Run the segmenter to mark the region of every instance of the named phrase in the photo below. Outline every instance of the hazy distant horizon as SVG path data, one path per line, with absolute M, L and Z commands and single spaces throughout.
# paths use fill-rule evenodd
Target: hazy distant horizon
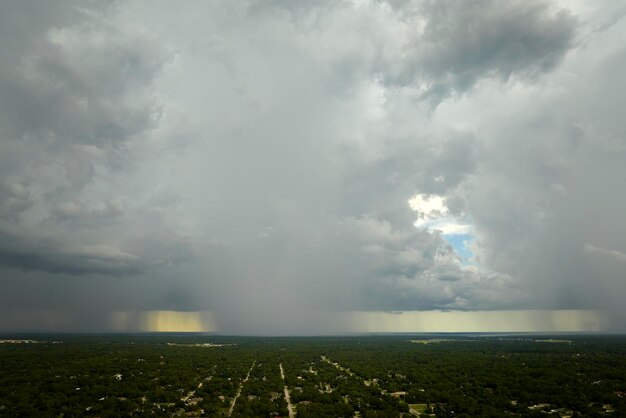
M 69 332 L 106 332 L 110 333 L 157 332 L 185 332 L 259 336 L 266 335 L 280 336 L 333 335 L 384 333 L 459 333 L 468 332 L 491 333 L 512 333 L 607 332 L 609 320 L 605 313 L 596 311 L 519 311 L 475 311 L 465 312 L 443 311 L 403 312 L 338 312 L 325 314 L 326 325 L 319 320 L 322 325 L 314 329 L 304 326 L 300 328 L 288 328 L 281 324 L 267 324 L 263 327 L 237 330 L 221 329 L 211 312 L 185 312 L 163 311 L 141 312 L 117 312 L 113 321 L 96 330 L 80 327 L 80 322 L 72 321 L 71 315 L 56 315 L 52 312 L 46 312 L 42 315 L 26 318 L 12 317 L 0 318 L 0 332 L 42 332 L 58 330 Z

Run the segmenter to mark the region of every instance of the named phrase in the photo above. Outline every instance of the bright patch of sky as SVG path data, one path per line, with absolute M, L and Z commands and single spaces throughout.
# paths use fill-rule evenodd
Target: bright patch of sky
M 473 255 L 470 247 L 474 237 L 469 234 L 454 234 L 452 235 L 444 235 L 444 237 L 447 241 L 454 249 L 456 253 L 464 259 L 464 263 L 472 264 L 470 262 Z
M 414 225 L 419 228 L 425 228 L 431 231 L 440 231 L 445 240 L 452 246 L 456 253 L 469 263 L 473 255 L 470 247 L 474 236 L 473 229 L 473 225 L 461 217 L 453 216 L 450 212 L 443 197 L 438 195 L 417 194 L 409 200 L 409 205 L 416 213 L 417 219 Z

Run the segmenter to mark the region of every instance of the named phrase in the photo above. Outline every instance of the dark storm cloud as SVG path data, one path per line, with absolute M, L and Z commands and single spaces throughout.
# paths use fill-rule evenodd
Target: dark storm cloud
M 79 24 L 76 28 L 51 29 L 40 43 L 39 47 L 11 62 L 15 76 L 5 90 L 2 120 L 6 135 L 14 138 L 39 137 L 48 141 L 80 143 L 104 147 L 112 145 L 146 129 L 157 111 L 156 106 L 145 90 L 162 63 L 156 43 L 132 33 L 119 34 L 119 28 L 103 26 L 95 29 Z
M 45 239 L 39 235 L 35 241 L 0 230 L 0 265 L 19 269 L 25 271 L 38 271 L 76 275 L 92 274 L 119 275 L 135 274 L 140 271 L 147 269 L 145 263 L 140 257 L 123 251 L 118 248 L 106 244 L 90 245 L 78 245 L 72 246 L 65 242 L 59 242 L 52 238 Z
M 95 189 L 102 178 L 110 178 L 114 170 L 121 173 L 130 162 L 136 140 L 154 126 L 159 109 L 150 90 L 151 82 L 164 61 L 164 54 L 153 38 L 144 33 L 120 26 L 109 20 L 110 6 L 96 7 L 89 4 L 58 3 L 51 11 L 26 2 L 20 5 L 11 2 L 4 5 L 3 19 L 13 19 L 24 24 L 26 19 L 37 26 L 30 30 L 15 27 L 15 21 L 3 24 L 1 78 L 0 124 L 1 128 L 0 157 L 0 216 L 4 224 L 0 264 L 26 270 L 37 270 L 60 274 L 131 274 L 147 269 L 140 257 L 121 250 L 113 238 L 98 237 L 99 230 L 110 227 L 113 219 L 123 216 L 123 204 L 114 194 L 100 200 Z M 97 198 L 85 196 L 95 192 Z
M 623 292 L 621 255 L 626 253 L 622 218 L 626 202 L 619 186 L 624 167 L 623 76 L 622 20 L 605 25 L 614 7 L 607 5 L 570 10 L 548 1 L 485 1 L 216 2 L 152 3 L 142 1 L 34 7 L 31 3 L 3 3 L 0 57 L 0 276 L 5 308 L 66 309 L 85 318 L 80 327 L 103 326 L 112 311 L 153 310 L 211 310 L 221 330 L 252 333 L 324 331 L 332 311 L 427 309 L 609 308 L 619 318 L 621 305 L 614 296 Z M 475 257 L 466 264 L 434 225 L 451 230 L 470 229 Z M 411 208 L 408 201 L 417 194 L 423 207 Z
M 576 29 L 576 19 L 567 11 L 543 1 L 520 1 L 506 2 L 487 0 L 478 0 L 469 2 L 443 1 L 426 1 L 421 4 L 422 17 L 425 21 L 422 32 L 416 41 L 413 70 L 407 74 L 400 74 L 400 79 L 417 76 L 417 81 L 425 86 L 425 95 L 438 101 L 452 92 L 462 93 L 473 87 L 479 80 L 494 76 L 506 80 L 512 76 L 524 78 L 551 70 L 571 47 Z

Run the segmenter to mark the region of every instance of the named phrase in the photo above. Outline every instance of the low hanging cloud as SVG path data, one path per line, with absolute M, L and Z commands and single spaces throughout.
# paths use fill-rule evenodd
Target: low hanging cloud
M 626 202 L 620 187 L 626 149 L 622 119 L 625 55 L 620 39 L 626 28 L 608 3 L 573 10 L 549 1 L 415 1 L 399 1 L 158 3 L 62 3 L 34 8 L 23 2 L 1 5 L 0 83 L 0 303 L 7 309 L 69 310 L 84 318 L 81 328 L 102 327 L 114 312 L 165 311 L 211 311 L 218 329 L 230 332 L 292 333 L 329 331 L 332 313 L 350 311 L 541 309 L 608 309 L 617 325 L 624 312 L 614 295 L 625 291 L 615 259 L 626 251 L 622 218 Z M 459 255 L 446 236 L 471 234 L 471 261 Z
M 626 253 L 616 250 L 611 250 L 603 248 L 596 247 L 590 244 L 584 244 L 583 248 L 582 250 L 583 254 L 589 255 L 593 257 L 604 257 L 609 258 L 622 263 L 626 263 Z

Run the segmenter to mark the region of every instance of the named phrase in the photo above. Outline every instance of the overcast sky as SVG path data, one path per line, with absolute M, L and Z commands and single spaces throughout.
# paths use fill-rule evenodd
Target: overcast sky
M 151 311 L 210 312 L 217 330 L 235 333 L 305 333 L 335 330 L 334 314 L 347 312 L 588 310 L 606 312 L 609 330 L 624 330 L 626 283 L 626 10 L 622 1 L 467 0 L 311 1 L 53 1 L 15 1 L 0 3 L 0 315 L 3 328 L 112 330 L 122 314 Z

